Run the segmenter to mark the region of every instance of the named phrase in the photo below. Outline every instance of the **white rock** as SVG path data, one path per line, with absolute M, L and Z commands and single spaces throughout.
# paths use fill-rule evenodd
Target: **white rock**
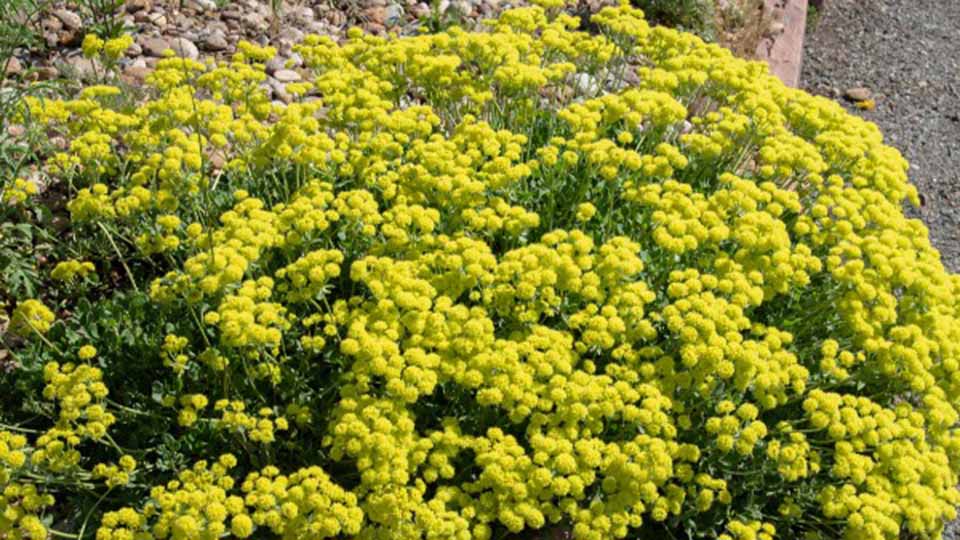
M 589 74 L 585 73 L 579 73 L 574 76 L 574 87 L 578 93 L 591 95 L 596 94 L 599 90 L 599 84 L 595 78 Z
M 225 36 L 222 32 L 213 32 L 205 37 L 201 42 L 202 48 L 207 51 L 222 51 L 227 49 L 229 45 Z
M 300 74 L 295 71 L 288 69 L 281 69 L 273 72 L 273 77 L 278 81 L 282 83 L 287 83 L 296 82 L 301 80 Z
M 171 40 L 170 47 L 178 56 L 189 59 L 196 60 L 199 56 L 199 51 L 196 45 L 186 38 L 178 37 Z
M 19 60 L 15 57 L 10 57 L 10 58 L 6 66 L 6 75 L 16 75 L 22 72 L 22 66 Z
M 163 37 L 150 37 L 143 39 L 141 45 L 143 50 L 147 55 L 157 57 L 162 57 L 165 50 L 171 48 L 169 43 Z
M 265 62 L 265 69 L 268 74 L 272 75 L 276 72 L 285 68 L 285 64 L 286 60 L 283 56 L 275 56 Z
M 194 5 L 201 11 L 213 11 L 217 9 L 216 3 L 212 0 L 192 0 Z
M 404 14 L 404 9 L 400 6 L 396 4 L 390 4 L 386 9 L 386 24 L 390 26 L 399 24 L 403 20 Z
M 82 28 L 83 24 L 81 17 L 77 14 L 67 9 L 58 9 L 53 12 L 56 17 L 63 23 L 64 27 L 70 30 L 78 30 Z

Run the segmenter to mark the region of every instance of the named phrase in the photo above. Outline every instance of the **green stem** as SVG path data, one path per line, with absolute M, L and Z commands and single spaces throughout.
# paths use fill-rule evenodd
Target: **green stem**
M 89 521 L 92 516 L 94 511 L 113 489 L 111 486 L 107 491 L 102 494 L 91 508 L 87 513 L 82 524 L 79 532 L 76 538 L 83 538 Z
M 115 401 L 108 399 L 104 400 L 111 406 L 125 412 L 135 415 L 161 419 L 163 416 L 145 412 L 125 406 Z
M 47 528 L 46 531 L 50 536 L 61 538 L 66 538 L 77 539 L 81 538 L 80 536 L 67 533 L 50 528 Z
M 130 281 L 135 291 L 139 293 L 140 292 L 135 279 L 126 261 L 115 242 L 112 235 L 103 223 L 98 221 L 97 225 L 103 230 L 107 237 L 115 252 L 119 258 L 122 265 L 125 270 Z
M 29 324 L 31 329 L 37 336 L 42 342 L 50 348 L 61 357 L 65 357 L 67 356 L 42 333 L 36 328 L 31 324 Z
M 9 425 L 4 423 L 0 423 L 0 429 L 24 433 L 37 434 L 41 433 L 41 431 Z

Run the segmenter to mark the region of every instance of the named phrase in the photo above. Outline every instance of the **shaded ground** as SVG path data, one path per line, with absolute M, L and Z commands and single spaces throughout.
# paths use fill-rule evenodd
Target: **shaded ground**
M 879 125 L 888 143 L 898 148 L 911 163 L 911 179 L 919 188 L 925 204 L 919 211 L 910 213 L 922 218 L 929 228 L 933 243 L 941 252 L 945 265 L 953 272 L 960 272 L 960 53 L 960 0 L 826 0 L 817 22 L 808 32 L 801 80 L 804 88 L 814 93 L 842 100 L 844 91 L 855 86 L 871 89 L 877 103 L 876 110 L 854 112 Z

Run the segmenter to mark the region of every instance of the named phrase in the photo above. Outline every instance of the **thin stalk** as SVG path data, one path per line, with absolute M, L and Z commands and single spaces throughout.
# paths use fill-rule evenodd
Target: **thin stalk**
M 97 224 L 106 234 L 109 241 L 115 252 L 119 258 L 121 263 L 127 274 L 128 278 L 132 285 L 135 291 L 139 293 L 140 291 L 132 272 L 114 240 L 112 235 L 103 223 L 98 221 Z
M 87 513 L 82 524 L 78 534 L 77 533 L 77 538 L 83 538 L 90 519 L 96 509 L 107 496 L 114 488 L 110 487 L 102 494 L 91 508 Z

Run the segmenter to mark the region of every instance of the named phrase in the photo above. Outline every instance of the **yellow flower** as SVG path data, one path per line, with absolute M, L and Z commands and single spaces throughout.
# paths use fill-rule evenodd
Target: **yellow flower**
M 590 203 L 581 203 L 577 208 L 577 214 L 576 216 L 578 221 L 588 221 L 594 216 L 596 212 L 596 208 Z
M 8 331 L 15 335 L 23 337 L 28 337 L 34 332 L 42 335 L 47 333 L 51 327 L 55 319 L 53 312 L 38 300 L 32 299 L 28 299 L 18 304 L 12 313 L 9 326 Z

